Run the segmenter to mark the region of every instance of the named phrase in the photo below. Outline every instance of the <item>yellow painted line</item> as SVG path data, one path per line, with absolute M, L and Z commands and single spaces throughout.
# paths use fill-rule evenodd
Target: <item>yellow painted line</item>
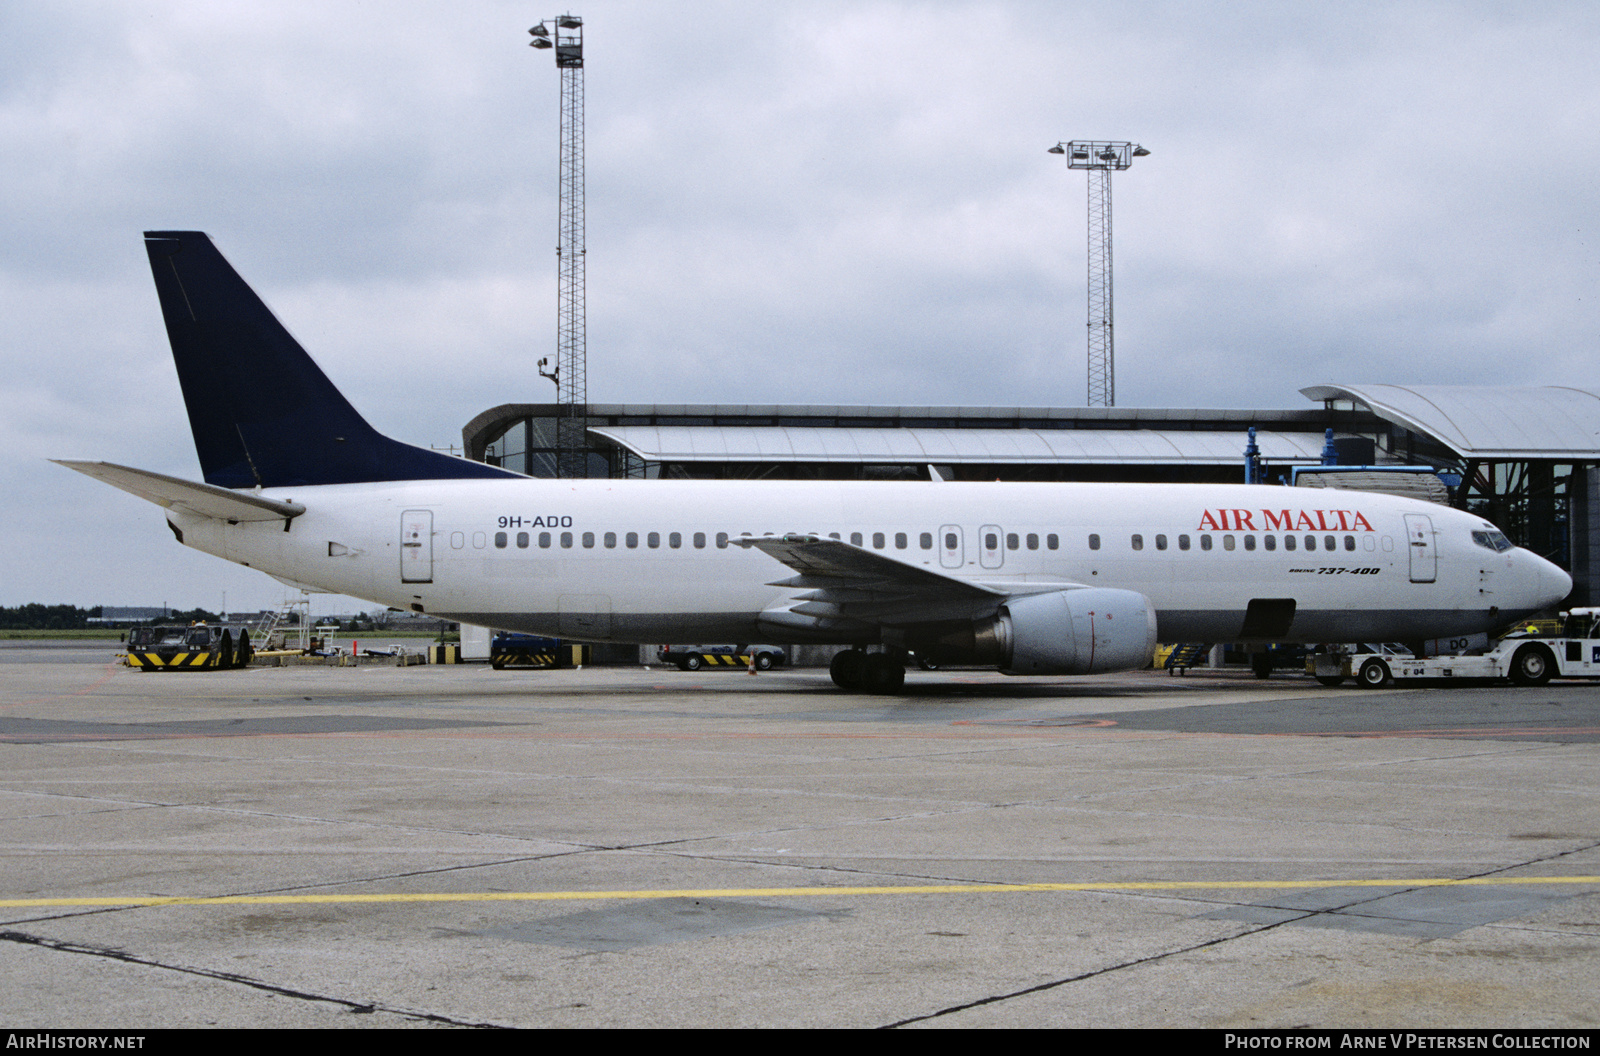
M 1260 880 L 1228 881 L 1177 881 L 885 886 L 822 886 L 726 889 L 661 889 L 527 892 L 424 892 L 418 893 L 266 895 L 204 897 L 119 897 L 0 899 L 0 908 L 206 905 L 385 904 L 411 903 L 572 901 L 669 898 L 835 897 L 853 895 L 1004 894 L 1070 892 L 1227 890 L 1271 890 L 1340 887 L 1420 887 L 1550 885 L 1600 885 L 1600 875 L 1502 878 L 1408 878 L 1282 881 Z

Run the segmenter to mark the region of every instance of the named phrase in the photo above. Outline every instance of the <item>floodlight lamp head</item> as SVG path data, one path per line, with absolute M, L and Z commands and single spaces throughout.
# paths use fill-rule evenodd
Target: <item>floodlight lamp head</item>
M 557 21 L 557 25 L 561 28 L 571 29 L 580 27 L 583 24 L 581 18 L 568 14 L 560 17 Z
M 549 31 L 543 22 L 528 30 L 530 35 L 536 37 L 549 37 Z
M 549 49 L 553 47 L 552 42 L 547 38 L 541 37 L 537 37 L 530 43 L 530 47 L 537 49 Z
M 1060 143 L 1048 149 L 1048 153 L 1059 155 L 1065 154 L 1065 149 Z
M 1151 155 L 1148 149 L 1136 145 L 1132 153 L 1132 157 L 1142 157 Z

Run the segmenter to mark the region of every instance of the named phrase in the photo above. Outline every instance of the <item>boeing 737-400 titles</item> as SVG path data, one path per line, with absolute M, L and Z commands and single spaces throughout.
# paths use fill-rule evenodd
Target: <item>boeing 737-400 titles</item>
M 160 505 L 179 542 L 295 584 L 476 624 L 590 642 L 749 641 L 848 645 L 831 672 L 843 688 L 892 691 L 901 685 L 908 652 L 947 662 L 983 663 L 1017 675 L 1081 674 L 1148 667 L 1157 641 L 1341 642 L 1417 640 L 1488 632 L 1559 603 L 1572 587 L 1565 571 L 1508 541 L 1491 523 L 1463 511 L 1382 494 L 1242 485 L 538 479 L 399 442 L 377 432 L 356 412 L 202 232 L 164 231 L 144 235 L 205 483 L 99 462 L 63 461 L 68 466 Z

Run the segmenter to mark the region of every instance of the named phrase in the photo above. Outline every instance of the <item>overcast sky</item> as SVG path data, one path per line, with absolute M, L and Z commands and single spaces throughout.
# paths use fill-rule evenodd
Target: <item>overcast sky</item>
M 1600 7 L 1590 2 L 1436 3 L 696 2 L 592 0 L 572 10 L 586 21 L 589 398 L 601 402 L 1081 405 L 1085 399 L 1085 177 L 1045 150 L 1068 138 L 1132 139 L 1152 152 L 1115 179 L 1117 394 L 1119 406 L 1305 407 L 1299 388 L 1319 382 L 1597 385 L 1597 175 L 1600 171 Z M 415 444 L 459 444 L 461 425 L 490 405 L 552 398 L 533 363 L 554 351 L 559 77 L 550 54 L 527 48 L 527 26 L 562 11 L 501 2 L 26 0 L 0 8 L 0 482 L 11 514 L 0 559 L 0 604 L 41 603 L 267 606 L 286 594 L 273 580 L 176 545 L 155 508 L 45 461 L 52 457 L 105 459 L 196 479 L 200 476 L 140 236 L 143 229 L 205 229 L 375 427 Z

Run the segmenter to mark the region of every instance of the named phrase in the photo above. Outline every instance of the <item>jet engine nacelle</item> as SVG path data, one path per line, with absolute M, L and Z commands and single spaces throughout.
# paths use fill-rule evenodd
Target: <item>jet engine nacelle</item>
M 1148 597 L 1134 591 L 1100 588 L 1084 588 L 1015 598 L 1004 605 L 991 625 L 1000 656 L 999 668 L 1003 673 L 1018 675 L 1084 674 L 1139 669 L 1150 666 L 1157 641 L 1157 618 Z

